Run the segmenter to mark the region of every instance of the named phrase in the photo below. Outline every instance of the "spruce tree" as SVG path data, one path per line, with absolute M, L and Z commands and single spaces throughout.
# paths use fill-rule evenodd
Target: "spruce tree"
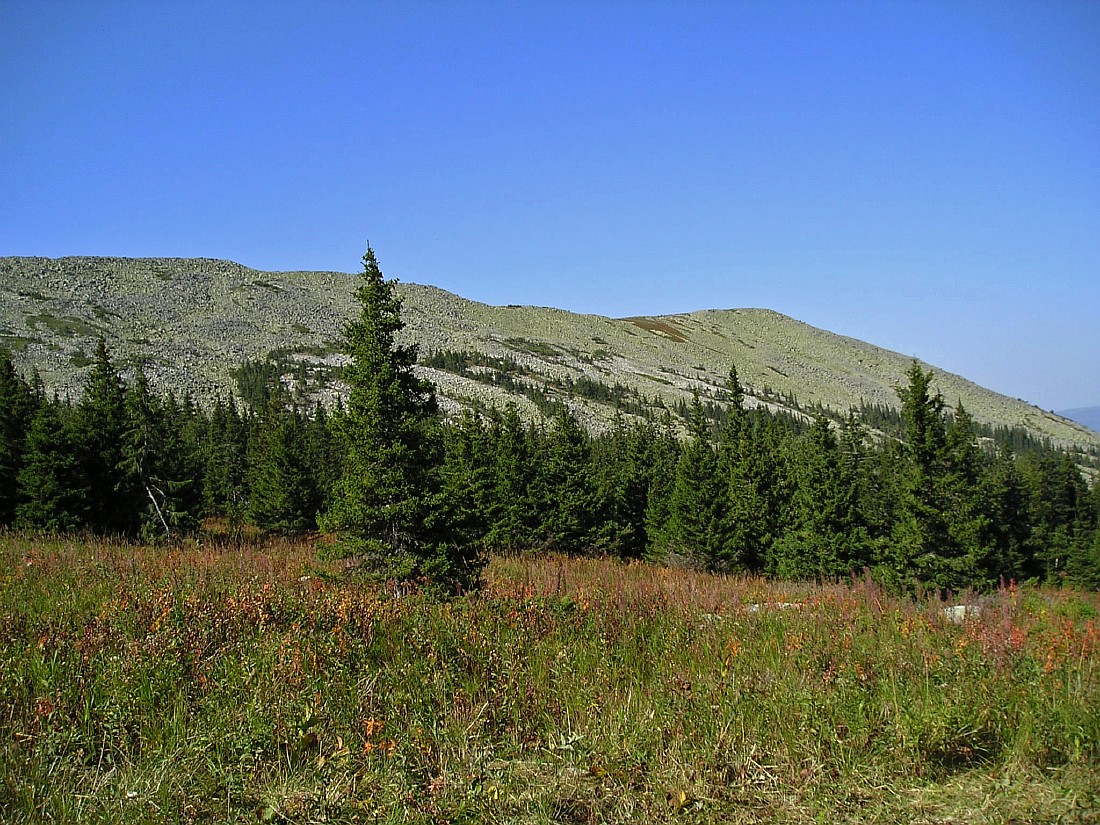
M 265 531 L 289 535 L 304 533 L 316 528 L 319 494 L 308 456 L 308 432 L 302 417 L 297 411 L 283 407 L 280 395 L 269 399 L 267 407 L 257 421 L 256 435 L 251 441 L 249 476 L 250 501 L 248 513 L 251 523 Z
M 15 370 L 10 352 L 0 348 L 0 526 L 9 525 L 13 522 L 18 501 L 17 478 L 23 462 L 27 432 L 34 412 L 35 398 L 29 385 Z
M 203 443 L 202 458 L 204 463 L 203 482 L 204 511 L 206 515 L 226 517 L 230 527 L 237 527 L 242 521 L 247 503 L 247 429 L 232 398 L 227 402 L 219 397 L 211 410 Z
M 1021 459 L 1021 467 L 1029 492 L 1029 520 L 1032 526 L 1028 564 L 1031 574 L 1050 582 L 1060 582 L 1070 573 L 1069 568 L 1080 547 L 1091 538 L 1089 534 L 1090 511 L 1087 487 L 1072 456 L 1067 453 L 1028 454 Z
M 721 475 L 717 455 L 711 440 L 710 427 L 699 398 L 696 394 L 690 406 L 689 441 L 682 451 L 678 463 L 675 482 L 669 498 L 668 515 L 663 542 L 666 556 L 678 556 L 704 569 L 721 570 L 729 565 L 724 530 L 726 522 L 727 484 Z
M 946 505 L 941 481 L 945 466 L 946 429 L 943 415 L 944 403 L 941 394 L 932 392 L 933 373 L 924 371 L 914 359 L 907 373 L 908 386 L 897 389 L 906 426 L 905 441 L 897 450 L 897 458 L 902 476 L 897 520 L 894 526 L 887 562 L 895 584 L 900 585 L 912 578 L 946 589 L 959 586 L 958 574 L 952 561 L 955 555 L 945 513 Z
M 819 414 L 810 430 L 802 440 L 795 465 L 796 484 L 792 497 L 791 526 L 775 541 L 772 570 L 779 577 L 799 579 L 823 577 L 833 579 L 861 569 L 867 560 L 868 538 L 857 513 L 857 490 L 854 476 L 844 461 L 840 447 L 827 418 Z
M 764 568 L 770 544 L 778 527 L 780 486 L 778 475 L 782 462 L 779 455 L 779 433 L 770 417 L 751 420 L 744 406 L 744 392 L 734 365 L 730 371 L 727 383 L 727 404 L 718 453 L 719 472 L 726 485 L 726 502 L 721 532 L 723 544 L 716 566 L 722 569 L 759 571 Z
M 654 443 L 650 461 L 651 481 L 647 494 L 644 515 L 645 540 L 644 555 L 651 560 L 659 560 L 664 550 L 664 544 L 670 518 L 670 503 L 676 482 L 681 446 L 674 429 L 671 414 L 666 410 Z
M 587 433 L 580 425 L 572 411 L 563 403 L 558 406 L 549 430 L 544 458 L 540 463 L 535 499 L 541 522 L 539 532 L 546 548 L 569 553 L 585 553 L 595 549 L 596 539 L 595 533 L 601 509 L 598 502 L 598 491 L 592 467 L 590 441 Z
M 593 456 L 603 514 L 596 532 L 599 549 L 622 557 L 642 558 L 650 544 L 647 514 L 657 475 L 664 473 L 673 479 L 675 470 L 674 462 L 664 460 L 659 433 L 651 422 L 639 422 L 629 427 L 618 417 L 615 429 L 595 441 L 593 445 Z
M 405 327 L 400 316 L 402 303 L 394 281 L 384 278 L 373 251 L 368 245 L 360 284 L 355 292 L 361 315 L 344 327 L 342 345 L 350 361 L 341 374 L 350 391 L 345 413 L 338 419 L 346 455 L 342 477 L 335 485 L 332 502 L 322 521 L 322 529 L 338 534 L 337 553 L 359 559 L 382 575 L 398 578 L 422 576 L 443 587 L 461 588 L 469 585 L 480 573 L 480 559 L 475 549 L 458 545 L 441 500 L 443 454 L 440 418 L 433 385 L 415 374 L 416 348 L 398 343 L 396 335 Z
M 529 548 L 534 542 L 537 517 L 533 486 L 543 452 L 534 445 L 535 434 L 525 426 L 514 402 L 509 402 L 502 413 L 493 412 L 491 423 L 492 437 L 495 443 L 494 458 L 493 505 L 486 543 L 489 548 L 504 551 L 515 551 Z
M 15 515 L 15 524 L 20 527 L 60 533 L 76 531 L 87 527 L 93 499 L 81 461 L 80 449 L 83 433 L 74 426 L 74 411 L 56 399 L 39 403 L 27 436 L 23 465 L 18 475 L 19 501 Z
M 98 339 L 95 359 L 76 412 L 82 467 L 89 492 L 88 526 L 95 532 L 110 534 L 129 534 L 135 527 L 135 515 L 127 505 L 127 494 L 121 469 L 123 439 L 126 427 L 125 386 L 107 351 L 103 336 Z
M 491 525 L 498 512 L 498 505 L 495 494 L 496 477 L 492 436 L 482 417 L 468 410 L 464 410 L 458 422 L 446 428 L 446 460 L 444 470 L 444 499 L 463 542 L 476 546 L 483 545 Z
M 987 498 L 982 482 L 986 469 L 985 457 L 978 446 L 972 419 L 959 399 L 945 437 L 943 472 L 940 481 L 950 541 L 941 554 L 948 555 L 957 586 L 973 586 L 987 589 L 995 585 L 1003 571 L 999 569 L 994 544 L 992 513 L 995 509 L 994 502 Z
M 1017 459 L 1007 444 L 995 458 L 981 482 L 983 499 L 987 502 L 991 521 L 992 551 L 989 560 L 991 575 L 997 584 L 1002 578 L 1006 581 L 1023 578 L 1028 576 L 1026 566 L 1031 529 L 1028 519 L 1028 494 L 1025 480 L 1017 465 Z
M 125 399 L 126 426 L 122 441 L 119 468 L 122 475 L 119 501 L 134 522 L 134 530 L 146 540 L 170 540 L 194 531 L 198 527 L 202 508 L 202 484 L 200 463 L 189 433 L 199 415 L 192 405 L 186 403 L 181 407 L 170 394 L 163 402 L 153 396 L 142 368 L 137 366 L 131 387 L 126 388 Z

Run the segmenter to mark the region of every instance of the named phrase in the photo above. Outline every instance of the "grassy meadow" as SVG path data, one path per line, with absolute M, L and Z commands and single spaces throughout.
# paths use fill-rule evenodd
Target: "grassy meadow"
M 1100 822 L 1100 595 L 1015 587 L 975 600 L 982 613 L 956 625 L 945 617 L 941 600 L 896 599 L 863 579 L 837 585 L 789 585 L 600 559 L 504 558 L 491 561 L 480 593 L 446 602 L 418 593 L 399 596 L 345 574 L 307 542 L 200 543 L 169 548 L 0 535 L 0 821 L 11 823 L 372 822 L 670 822 Z

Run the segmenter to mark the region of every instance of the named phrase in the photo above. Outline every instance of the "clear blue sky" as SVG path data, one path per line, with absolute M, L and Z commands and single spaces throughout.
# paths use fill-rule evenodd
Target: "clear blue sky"
M 216 256 L 267 270 L 326 269 L 355 272 L 368 238 L 387 274 L 490 303 L 528 303 L 615 316 L 762 306 L 923 359 L 1007 394 L 1055 409 L 1100 404 L 1100 1 L 846 2 L 348 2 L 23 2 L 0 0 L 0 255 Z

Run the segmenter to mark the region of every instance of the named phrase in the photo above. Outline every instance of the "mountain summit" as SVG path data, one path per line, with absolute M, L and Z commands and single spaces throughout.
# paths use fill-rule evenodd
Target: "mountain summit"
M 607 423 L 619 412 L 679 404 L 698 392 L 702 398 L 719 397 L 732 363 L 748 391 L 747 403 L 797 411 L 819 407 L 841 414 L 858 407 L 899 408 L 896 391 L 913 359 L 860 341 L 830 333 L 766 309 L 733 309 L 617 319 L 528 306 L 487 306 L 426 285 L 403 284 L 405 336 L 419 347 L 423 371 L 437 384 L 444 406 L 483 408 L 513 400 L 534 415 L 543 400 L 570 395 L 591 425 Z M 37 370 L 48 390 L 75 396 L 80 390 L 98 336 L 103 335 L 120 365 L 142 363 L 152 385 L 204 399 L 235 392 L 242 364 L 270 363 L 290 382 L 318 397 L 332 399 L 338 391 L 332 379 L 342 360 L 335 343 L 354 310 L 355 275 L 332 272 L 260 272 L 229 261 L 209 259 L 77 257 L 64 258 L 0 257 L 0 346 L 11 348 L 24 370 Z M 936 387 L 951 406 L 961 399 L 975 420 L 998 427 L 1022 427 L 1057 444 L 1100 447 L 1100 435 L 1071 420 L 1004 396 L 934 367 Z

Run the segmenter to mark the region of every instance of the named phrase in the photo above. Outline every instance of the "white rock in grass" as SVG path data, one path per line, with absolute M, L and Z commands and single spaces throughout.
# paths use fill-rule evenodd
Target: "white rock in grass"
M 943 612 L 946 618 L 951 622 L 955 624 L 961 624 L 971 618 L 980 618 L 982 610 L 980 606 L 976 605 L 955 605 L 944 608 Z

